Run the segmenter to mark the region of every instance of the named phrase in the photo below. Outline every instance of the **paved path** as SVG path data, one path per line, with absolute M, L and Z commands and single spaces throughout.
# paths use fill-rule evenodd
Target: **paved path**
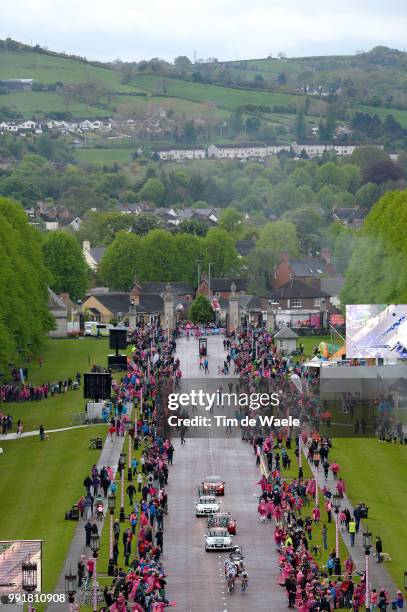
M 256 483 L 260 478 L 254 455 L 249 446 L 238 437 L 222 436 L 214 437 L 208 427 L 206 434 L 196 438 L 186 438 L 186 444 L 181 447 L 179 439 L 175 440 L 174 466 L 168 488 L 169 502 L 169 513 L 165 520 L 165 532 L 163 560 L 168 578 L 168 598 L 177 601 L 177 609 L 187 612 L 246 612 L 250 610 L 270 610 L 281 612 L 287 607 L 285 591 L 276 584 L 278 573 L 277 557 L 270 530 L 257 519 Z M 231 512 L 237 523 L 236 543 L 242 545 L 249 577 L 249 588 L 244 595 L 238 589 L 231 595 L 226 592 L 223 575 L 223 563 L 228 553 L 205 553 L 204 538 L 206 531 L 206 518 L 195 518 L 194 502 L 197 495 L 197 487 L 204 477 L 215 473 L 221 475 L 226 482 L 222 510 Z M 187 340 L 183 338 L 177 340 L 177 351 L 186 385 L 191 378 L 206 378 L 199 369 L 198 344 L 195 339 Z M 217 366 L 223 364 L 224 354 L 222 342 L 224 337 L 209 337 L 208 342 L 209 378 L 217 377 Z
M 32 431 L 25 432 L 21 434 L 13 433 L 0 436 L 0 442 L 3 441 L 16 440 L 28 437 L 39 436 L 39 430 L 34 430 Z M 99 426 L 104 423 L 95 423 L 93 424 L 87 424 L 62 428 L 54 429 L 47 429 L 45 433 L 49 434 L 76 429 L 88 427 L 88 428 L 92 427 Z
M 56 586 L 54 590 L 55 593 L 65 593 L 65 574 L 69 573 L 71 569 L 76 574 L 78 560 L 82 554 L 85 554 L 88 558 L 91 554 L 90 548 L 85 547 L 85 529 L 84 531 L 85 520 L 79 520 L 75 533 L 71 542 L 71 545 L 62 570 Z M 123 449 L 124 441 L 128 439 L 126 437 L 114 436 L 113 439 L 106 439 L 96 467 L 100 470 L 104 466 L 109 466 L 112 468 L 114 475 L 116 474 L 119 457 Z M 53 604 L 48 607 L 48 611 L 56 610 L 60 611 L 64 606 L 60 604 Z M 104 523 L 104 519 L 101 521 L 96 521 L 99 528 L 99 534 L 101 534 Z M 78 474 L 78 478 L 82 482 L 86 475 L 86 471 L 82 474 Z M 132 404 L 127 406 L 127 414 L 131 417 Z M 105 517 L 108 516 L 107 507 L 107 499 L 104 500 L 105 512 Z M 106 573 L 107 567 L 100 568 L 102 573 Z M 78 597 L 82 594 L 80 589 Z

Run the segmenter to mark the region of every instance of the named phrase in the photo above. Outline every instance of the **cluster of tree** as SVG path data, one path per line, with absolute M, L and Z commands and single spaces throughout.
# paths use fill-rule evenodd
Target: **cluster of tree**
M 367 217 L 360 231 L 354 238 L 352 255 L 346 272 L 345 283 L 341 297 L 342 304 L 363 303 L 407 303 L 407 268 L 405 264 L 407 255 L 406 229 L 407 225 L 407 190 L 395 192 L 389 192 L 376 203 Z
M 31 138 L 19 138 L 3 132 L 0 143 L 0 157 L 14 161 L 16 160 L 21 161 L 26 154 L 33 154 L 42 156 L 48 161 L 63 163 L 72 162 L 73 158 L 72 150 L 64 139 L 55 134 L 45 133 L 39 137 Z M 0 110 L 0 121 L 21 121 L 23 118 L 18 112 L 3 106 Z
M 48 309 L 48 286 L 49 275 L 43 260 L 38 232 L 29 225 L 27 218 L 21 206 L 6 198 L 0 198 L 0 285 L 2 289 L 0 304 L 0 367 L 4 369 L 10 362 L 18 365 L 18 361 L 41 348 L 45 333 L 53 327 L 53 321 Z
M 204 324 L 213 321 L 215 316 L 211 304 L 209 300 L 205 295 L 199 294 L 192 303 L 189 310 L 189 317 L 193 323 L 200 323 Z
M 68 293 L 71 299 L 75 300 L 82 299 L 90 284 L 90 271 L 84 259 L 80 245 L 75 238 L 66 232 L 60 231 L 48 233 L 43 239 L 42 248 L 44 262 L 49 272 L 49 280 L 50 286 L 57 294 L 62 293 Z
M 377 114 L 372 115 L 364 112 L 356 112 L 352 119 L 352 127 L 354 130 L 354 138 L 362 138 L 366 140 L 382 141 L 390 146 L 395 147 L 399 146 L 405 148 L 407 141 L 407 129 L 402 127 L 402 125 L 396 120 L 392 114 L 388 114 L 383 122 Z
M 226 276 L 239 273 L 240 264 L 233 237 L 224 230 L 215 228 L 209 230 L 205 237 L 200 237 L 187 233 L 172 234 L 166 230 L 154 229 L 144 236 L 122 231 L 118 233 L 115 239 L 107 249 L 100 264 L 100 278 L 111 290 L 128 291 L 132 286 L 136 275 L 140 282 L 157 281 L 187 281 L 196 286 L 198 261 L 201 266 L 201 270 L 207 269 L 210 263 L 212 276 Z

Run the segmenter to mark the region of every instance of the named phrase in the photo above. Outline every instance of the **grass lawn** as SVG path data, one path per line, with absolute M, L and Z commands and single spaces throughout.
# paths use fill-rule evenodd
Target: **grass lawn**
M 376 114 L 383 122 L 387 115 L 391 114 L 403 127 L 407 127 L 407 111 L 388 108 L 374 107 L 362 105 L 359 108 L 360 111 L 374 115 Z
M 106 68 L 98 67 L 75 60 L 62 57 L 53 56 L 35 52 L 36 51 L 10 51 L 2 49 L 0 52 L 0 79 L 25 78 L 32 78 L 41 83 L 53 83 L 60 81 L 67 83 L 77 83 L 92 79 L 101 82 L 104 86 L 116 89 L 118 88 L 122 90 L 126 89 L 120 82 L 120 75 L 118 71 Z M 128 90 L 135 90 L 131 86 Z
M 44 113 L 63 112 L 70 111 L 74 116 L 83 118 L 90 117 L 94 118 L 99 117 L 108 117 L 112 112 L 108 110 L 99 108 L 74 100 L 67 106 L 62 96 L 55 92 L 41 92 L 29 91 L 27 92 L 18 92 L 5 94 L 1 96 L 1 101 L 2 105 L 15 109 L 22 113 L 26 117 L 31 118 L 32 115 L 43 115 Z
M 154 93 L 164 94 L 173 97 L 186 98 L 203 102 L 211 102 L 223 108 L 235 108 L 244 104 L 276 105 L 280 106 L 295 105 L 302 99 L 295 95 L 280 93 L 274 93 L 263 91 L 255 91 L 235 89 L 213 85 L 194 83 L 171 78 L 165 79 L 151 75 L 139 75 L 134 80 L 134 84 Z
M 76 372 L 88 371 L 93 364 L 106 365 L 109 351 L 107 338 L 98 339 L 94 338 L 84 338 L 82 339 L 47 339 L 43 353 L 43 365 L 40 369 L 38 360 L 25 364 L 28 368 L 28 382 L 33 384 L 45 382 L 53 382 L 75 377 Z M 78 390 L 70 391 L 65 394 L 59 394 L 42 401 L 3 404 L 2 409 L 13 416 L 15 425 L 19 417 L 23 419 L 24 431 L 37 430 L 41 423 L 48 429 L 71 426 L 72 422 L 72 415 L 84 411 L 84 403 L 82 385 Z
M 115 162 L 119 164 L 126 164 L 130 162 L 132 155 L 135 151 L 137 147 L 136 145 L 129 148 L 89 148 L 77 149 L 74 154 L 76 161 L 83 164 L 108 165 Z
M 338 461 L 347 487 L 347 493 L 353 505 L 363 500 L 369 507 L 368 526 L 373 535 L 373 543 L 378 534 L 383 540 L 383 550 L 391 555 L 392 561 L 384 565 L 400 588 L 404 588 L 404 572 L 407 568 L 406 557 L 407 533 L 406 517 L 407 497 L 406 477 L 407 471 L 407 446 L 379 442 L 375 439 L 335 439 L 331 454 L 334 459 Z
M 82 339 L 47 339 L 41 356 L 43 360 L 43 364 L 40 368 L 38 360 L 25 364 L 28 369 L 28 381 L 33 384 L 47 381 L 56 382 L 61 378 L 74 377 L 76 373 L 86 371 L 95 364 L 103 366 L 107 364 L 107 356 L 109 353 L 108 338 L 103 338 L 99 339 L 91 337 L 85 337 Z
M 87 471 L 95 462 L 99 454 L 88 449 L 89 438 L 97 434 L 104 435 L 106 427 L 102 426 L 93 429 L 91 434 L 88 428 L 54 434 L 45 442 L 40 442 L 37 437 L 5 442 L 0 442 L 4 451 L 0 460 L 0 489 L 3 493 L 0 497 L 0 513 L 1 535 L 2 539 L 43 539 L 43 592 L 52 592 L 62 569 L 77 522 L 65 521 L 64 514 L 79 498 L 83 491 L 83 480 Z
M 306 358 L 311 358 L 314 356 L 313 351 L 314 347 L 318 346 L 321 341 L 328 343 L 329 353 L 331 354 L 339 349 L 339 345 L 334 341 L 333 346 L 331 343 L 331 338 L 328 334 L 327 336 L 301 336 L 297 341 L 297 347 L 302 342 L 304 345 L 304 354 Z

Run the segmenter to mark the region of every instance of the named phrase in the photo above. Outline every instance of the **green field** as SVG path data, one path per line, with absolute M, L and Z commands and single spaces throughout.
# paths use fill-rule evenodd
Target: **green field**
M 361 105 L 359 108 L 360 111 L 367 113 L 371 115 L 376 115 L 383 121 L 387 115 L 391 114 L 403 127 L 407 127 L 407 110 L 400 110 L 389 108 L 374 107 Z
M 221 107 L 232 109 L 246 104 L 263 105 L 274 106 L 272 105 L 286 106 L 290 104 L 294 106 L 301 101 L 301 97 L 288 94 L 259 91 L 243 90 L 211 85 L 195 83 L 174 79 L 165 79 L 151 75 L 139 75 L 134 80 L 134 84 L 137 86 L 153 93 L 163 94 L 174 97 L 185 98 L 193 100 L 211 102 Z
M 38 360 L 29 363 L 16 365 L 26 365 L 28 369 L 28 382 L 34 384 L 46 382 L 52 383 L 70 378 L 74 379 L 77 372 L 88 371 L 93 364 L 106 365 L 108 352 L 108 339 L 84 338 L 82 339 L 47 339 L 44 350 L 41 356 L 43 360 L 43 367 L 39 366 Z M 72 422 L 72 415 L 83 412 L 85 403 L 82 387 L 77 390 L 69 391 L 65 394 L 57 394 L 53 397 L 39 401 L 2 404 L 3 410 L 13 416 L 15 425 L 19 417 L 23 419 L 24 431 L 38 430 L 40 423 L 47 429 L 53 429 L 71 426 Z
M 136 146 L 129 148 L 112 148 L 108 149 L 96 148 L 89 148 L 77 149 L 74 156 L 77 162 L 85 164 L 104 165 L 108 165 L 115 162 L 119 164 L 125 164 L 130 162 L 132 154 L 136 151 Z
M 2 49 L 0 51 L 0 79 L 30 78 L 45 84 L 61 81 L 64 83 L 77 83 L 85 81 L 89 79 L 96 79 L 111 89 L 116 89 L 120 86 L 123 90 L 127 90 L 120 83 L 120 76 L 118 72 L 106 68 L 98 67 L 75 60 L 62 57 L 48 55 L 31 51 L 9 51 Z M 129 89 L 134 90 L 134 88 L 126 88 Z
M 18 92 L 5 94 L 0 96 L 0 104 L 21 112 L 25 117 L 38 116 L 42 116 L 46 113 L 50 115 L 55 112 L 71 112 L 74 116 L 84 118 L 108 117 L 111 114 L 108 110 L 85 104 L 79 101 L 73 100 L 67 105 L 61 95 L 55 92 L 32 92 Z
M 228 117 L 229 113 L 226 111 L 217 107 L 212 101 L 200 102 L 193 101 L 176 97 L 148 95 L 149 96 L 130 96 L 118 95 L 113 98 L 112 103 L 120 115 L 130 117 L 147 108 L 155 109 L 156 108 L 163 108 L 169 111 L 173 111 L 178 115 L 185 115 L 185 117 L 197 118 L 198 117 L 212 119 L 220 119 Z
M 407 472 L 407 446 L 386 443 L 373 439 L 335 439 L 330 458 L 338 461 L 347 487 L 347 493 L 353 505 L 363 500 L 369 507 L 368 526 L 373 535 L 373 542 L 378 534 L 383 540 L 383 550 L 391 555 L 392 561 L 384 565 L 400 588 L 404 587 L 403 571 L 407 569 L 406 558 L 407 527 L 405 517 L 407 502 L 406 476 Z
M 62 569 L 77 522 L 65 521 L 64 515 L 83 493 L 83 480 L 88 470 L 94 463 L 98 455 L 88 449 L 89 438 L 97 434 L 103 435 L 106 429 L 102 427 L 92 428 L 92 436 L 87 428 L 53 434 L 48 441 L 42 442 L 36 437 L 0 443 L 4 451 L 1 456 L 0 489 L 3 493 L 0 498 L 1 533 L 3 539 L 43 539 L 43 592 L 52 592 Z

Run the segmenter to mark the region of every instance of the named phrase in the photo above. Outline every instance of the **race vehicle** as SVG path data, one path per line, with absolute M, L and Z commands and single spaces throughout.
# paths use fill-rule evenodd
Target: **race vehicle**
M 200 495 L 198 499 L 195 503 L 196 511 L 196 515 L 197 517 L 201 516 L 205 516 L 219 512 L 220 506 L 219 502 L 216 500 L 215 496 L 211 495 Z
M 232 517 L 230 513 L 217 513 L 209 516 L 207 520 L 207 524 L 208 528 L 219 527 L 226 528 L 231 535 L 236 535 L 236 521 Z
M 213 476 L 208 476 L 203 480 L 202 484 L 203 492 L 206 493 L 211 493 L 217 495 L 224 495 L 225 491 L 224 487 L 225 483 L 220 477 L 216 475 L 211 475 Z
M 209 530 L 205 537 L 205 551 L 218 550 L 225 550 L 227 551 L 232 549 L 232 540 L 233 536 L 231 536 L 227 529 L 222 527 L 214 527 Z

